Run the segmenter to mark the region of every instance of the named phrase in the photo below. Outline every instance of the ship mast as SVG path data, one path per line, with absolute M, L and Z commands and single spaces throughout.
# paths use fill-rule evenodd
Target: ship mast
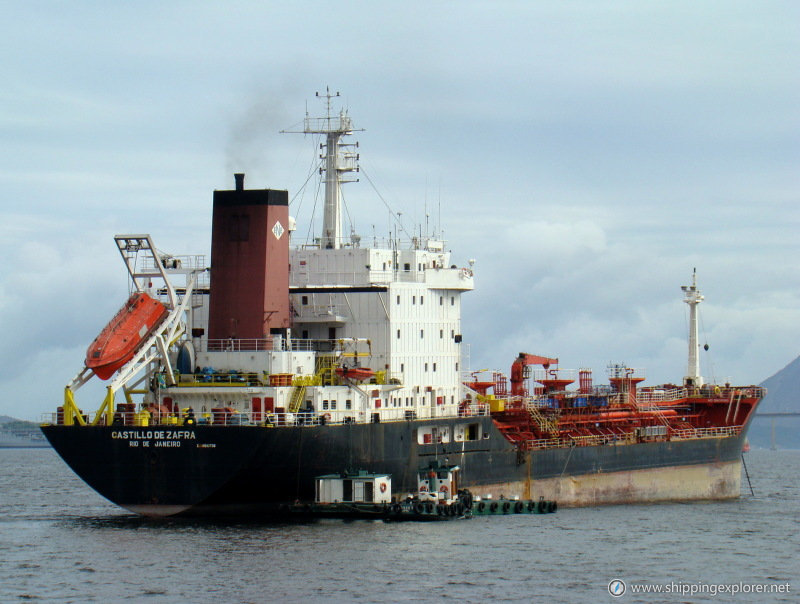
M 349 173 L 359 171 L 358 163 L 359 155 L 351 149 L 358 147 L 358 143 L 347 144 L 340 141 L 343 137 L 349 135 L 354 131 L 351 119 L 345 110 L 340 110 L 338 116 L 332 115 L 331 100 L 340 96 L 340 92 L 332 93 L 327 86 L 324 94 L 316 93 L 316 97 L 326 99 L 326 117 L 313 118 L 306 112 L 303 134 L 324 134 L 327 141 L 319 146 L 325 151 L 319 158 L 325 161 L 318 171 L 325 174 L 325 199 L 322 232 L 320 238 L 320 247 L 324 249 L 339 249 L 343 242 L 342 230 L 341 185 L 347 182 L 358 182 L 356 178 L 348 177 Z
M 699 353 L 698 323 L 697 318 L 697 306 L 704 298 L 697 288 L 696 281 L 696 267 L 693 271 L 692 286 L 682 286 L 681 288 L 685 295 L 684 301 L 689 307 L 690 312 L 689 319 L 688 360 L 687 374 L 684 380 L 686 386 L 703 386 L 703 379 L 700 374 Z

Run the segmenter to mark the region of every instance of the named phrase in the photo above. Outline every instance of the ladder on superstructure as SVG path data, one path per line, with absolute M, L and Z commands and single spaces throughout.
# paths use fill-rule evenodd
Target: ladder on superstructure
M 336 357 L 333 355 L 327 355 L 320 355 L 316 358 L 315 365 L 315 374 L 312 376 L 299 376 L 293 380 L 292 384 L 294 388 L 290 397 L 288 409 L 288 413 L 298 413 L 304 400 L 307 388 L 311 386 L 328 385 L 336 385 L 335 367 Z
M 316 359 L 315 366 L 315 372 L 321 381 L 321 385 L 330 386 L 336 385 L 336 376 L 335 372 L 336 362 L 336 354 L 319 354 Z

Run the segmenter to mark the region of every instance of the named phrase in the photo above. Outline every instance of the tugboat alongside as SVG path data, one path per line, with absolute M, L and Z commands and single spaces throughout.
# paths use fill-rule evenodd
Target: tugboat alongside
M 557 506 L 556 501 L 546 501 L 542 496 L 538 501 L 500 498 L 496 501 L 489 495 L 485 499 L 474 497 L 468 489 L 458 489 L 460 466 L 444 465 L 435 460 L 419 470 L 417 490 L 399 501 L 392 497 L 391 476 L 383 474 L 372 474 L 362 471 L 321 476 L 316 478 L 316 497 L 313 503 L 297 501 L 293 504 L 282 506 L 281 510 L 286 517 L 306 519 L 332 518 L 347 519 L 367 519 L 391 521 L 436 521 L 471 518 L 473 514 L 485 516 L 519 514 L 542 514 L 556 512 Z
M 281 515 L 298 501 L 316 501 L 319 478 L 357 467 L 373 478 L 392 477 L 376 506 L 400 504 L 405 494 L 418 489 L 419 470 L 446 458 L 460 469 L 452 492 L 504 493 L 510 509 L 543 499 L 569 506 L 617 503 L 736 498 L 740 493 L 741 452 L 750 419 L 765 390 L 759 387 L 706 384 L 700 373 L 697 334 L 697 305 L 703 300 L 695 279 L 683 289 L 690 312 L 688 371 L 679 383 L 643 387 L 643 374 L 620 363 L 609 367 L 609 384 L 597 385 L 590 370 L 566 371 L 556 358 L 520 353 L 513 362 L 509 379 L 500 371 L 470 372 L 462 356 L 461 295 L 474 289 L 472 268 L 455 264 L 443 240 L 422 230 L 408 241 L 373 239 L 368 247 L 357 234 L 343 235 L 340 188 L 359 167 L 354 147 L 341 141 L 355 130 L 347 112 L 332 113 L 329 93 L 324 118 L 305 117 L 303 133 L 323 136 L 324 214 L 321 232 L 311 245 L 289 246 L 294 226 L 286 190 L 246 190 L 243 175 L 237 173 L 234 189 L 214 192 L 210 267 L 203 256 L 174 256 L 157 249 L 148 234 L 117 235 L 114 239 L 130 277 L 131 298 L 89 349 L 85 365 L 65 389 L 63 403 L 45 421 L 41 430 L 66 463 L 87 483 L 112 502 L 143 515 L 257 514 L 266 517 Z M 95 413 L 83 412 L 75 393 L 95 375 L 108 380 L 105 397 Z
M 306 519 L 329 518 L 358 519 L 379 519 L 389 521 L 439 521 L 471 517 L 472 497 L 468 490 L 453 491 L 457 486 L 458 466 L 443 466 L 435 461 L 419 471 L 417 492 L 408 494 L 406 498 L 400 501 L 392 497 L 391 476 L 383 474 L 371 474 L 363 471 L 321 476 L 316 479 L 316 497 L 313 503 L 296 502 L 281 508 L 286 516 Z M 440 491 L 430 491 L 433 484 L 439 487 Z

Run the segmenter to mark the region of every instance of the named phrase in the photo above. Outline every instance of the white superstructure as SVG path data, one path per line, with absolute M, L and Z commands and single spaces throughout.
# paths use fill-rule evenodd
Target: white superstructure
M 360 247 L 360 237 L 350 237 L 347 243 L 341 237 L 340 187 L 356 169 L 357 154 L 342 150 L 354 147 L 341 142 L 341 138 L 353 132 L 352 119 L 343 111 L 336 117 L 331 116 L 331 95 L 328 90 L 321 98 L 327 99 L 327 115 L 321 118 L 306 117 L 304 132 L 324 134 L 326 138 L 324 160 L 325 203 L 323 227 L 317 245 L 293 249 L 290 253 L 290 284 L 294 341 L 330 341 L 360 338 L 369 340 L 371 355 L 367 358 L 351 357 L 351 365 L 358 362 L 376 371 L 384 372 L 388 387 L 376 388 L 366 386 L 368 412 L 397 418 L 407 416 L 406 410 L 419 417 L 451 414 L 462 398 L 461 373 L 461 293 L 473 289 L 472 270 L 454 266 L 442 240 L 418 237 L 405 242 L 395 240 L 371 247 Z M 306 404 L 318 407 L 321 398 L 324 412 L 330 411 L 329 389 L 308 388 Z
M 326 135 L 320 170 L 325 186 L 324 226 L 314 244 L 289 248 L 289 285 L 292 325 L 286 337 L 265 335 L 264 340 L 208 340 L 204 334 L 193 338 L 195 354 L 192 375 L 182 375 L 178 386 L 161 390 L 155 403 L 173 409 L 190 407 L 199 418 L 208 417 L 221 409 L 233 410 L 252 421 L 304 422 L 376 422 L 457 415 L 466 393 L 462 378 L 461 293 L 474 289 L 472 269 L 453 265 L 444 241 L 426 236 L 404 241 L 396 239 L 362 247 L 359 236 L 342 237 L 340 187 L 356 169 L 357 157 L 341 139 L 353 132 L 352 122 L 344 111 L 333 117 L 330 100 L 337 95 L 317 95 L 327 101 L 327 117 L 305 119 L 303 132 Z M 193 315 L 192 334 L 207 333 L 207 300 L 201 300 Z M 174 354 L 170 364 L 180 364 Z
M 290 288 L 294 323 L 293 342 L 363 338 L 369 340 L 372 355 L 361 360 L 362 366 L 386 373 L 390 387 L 374 397 L 375 388 L 370 389 L 370 410 L 389 409 L 389 416 L 403 416 L 406 409 L 420 417 L 437 416 L 439 410 L 449 415 L 461 399 L 461 293 L 474 288 L 471 270 L 451 267 L 449 253 L 442 251 L 440 242 L 429 241 L 410 249 L 360 248 L 320 249 L 298 249 L 291 252 Z M 308 395 L 325 396 L 313 388 Z

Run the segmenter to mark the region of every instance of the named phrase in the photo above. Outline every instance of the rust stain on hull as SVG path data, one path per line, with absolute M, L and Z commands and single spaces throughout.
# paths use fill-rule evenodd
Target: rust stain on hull
M 631 503 L 732 499 L 740 497 L 741 483 L 741 461 L 728 462 L 604 473 L 600 473 L 542 479 L 529 478 L 525 480 L 484 485 L 475 490 L 477 495 L 492 494 L 494 498 L 503 495 L 507 497 L 518 496 L 525 499 L 543 497 L 548 500 L 556 500 L 560 506 L 573 507 Z

